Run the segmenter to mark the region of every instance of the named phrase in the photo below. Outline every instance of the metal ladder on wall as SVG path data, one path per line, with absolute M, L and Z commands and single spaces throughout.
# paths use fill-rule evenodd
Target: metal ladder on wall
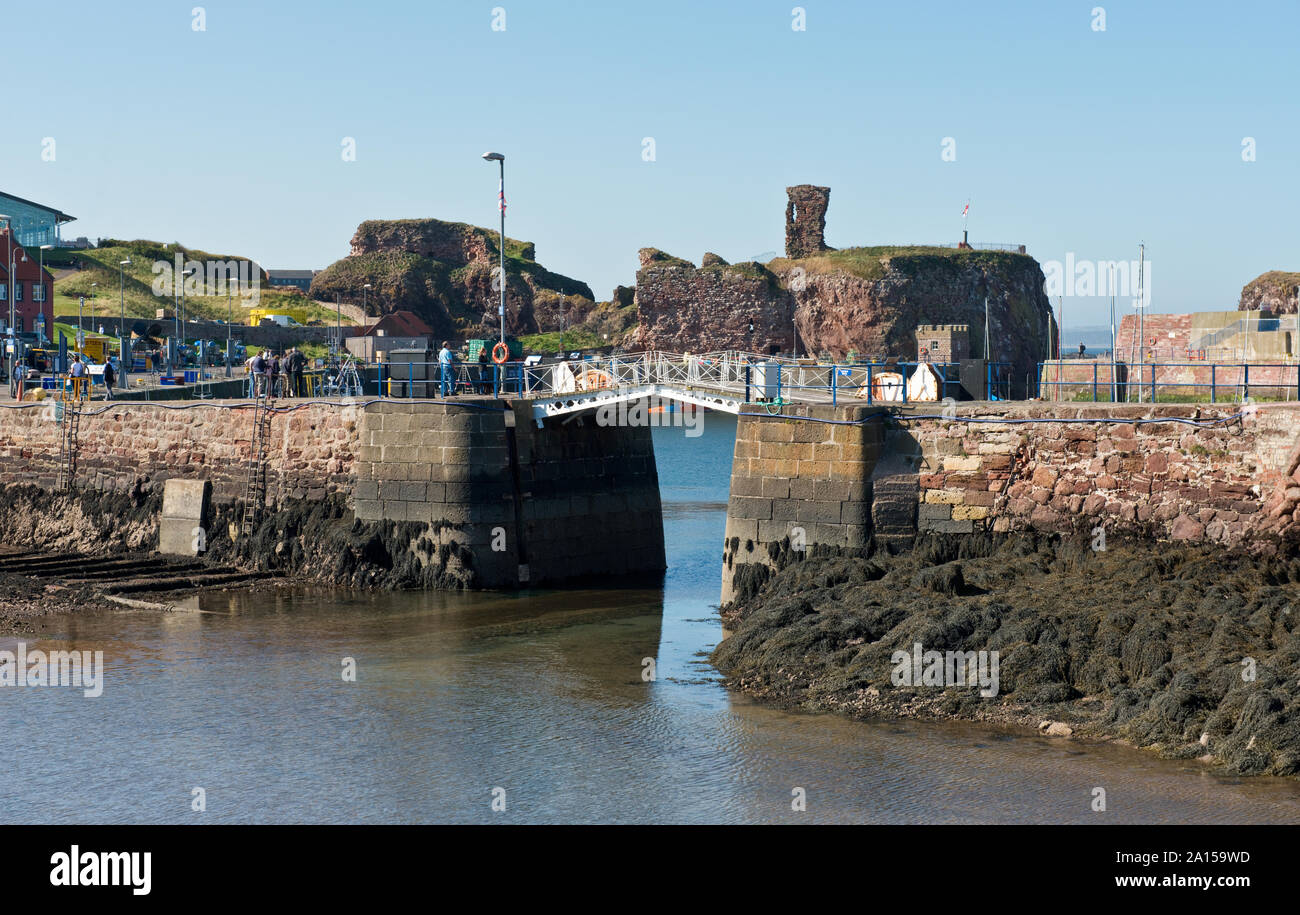
M 79 423 L 81 416 L 81 387 L 74 384 L 71 397 L 66 397 L 58 402 L 55 409 L 60 425 L 60 450 L 58 484 L 57 489 L 68 492 L 72 489 L 76 474 L 78 447 Z
M 247 469 L 246 489 L 241 522 L 241 534 L 249 534 L 255 528 L 266 502 L 267 487 L 266 468 L 272 416 L 273 412 L 269 398 L 265 394 L 255 397 L 253 425 Z

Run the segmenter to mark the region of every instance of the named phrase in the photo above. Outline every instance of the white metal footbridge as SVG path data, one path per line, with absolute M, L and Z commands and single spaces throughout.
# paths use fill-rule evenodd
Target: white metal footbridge
M 912 363 L 827 363 L 812 359 L 795 359 L 733 351 L 696 354 L 649 351 L 635 354 L 534 365 L 512 365 L 508 383 L 518 396 L 532 400 L 533 418 L 539 423 L 544 419 L 644 398 L 658 398 L 739 414 L 746 403 L 761 402 L 835 403 L 843 402 L 870 403 L 941 399 L 946 395 L 943 366 Z

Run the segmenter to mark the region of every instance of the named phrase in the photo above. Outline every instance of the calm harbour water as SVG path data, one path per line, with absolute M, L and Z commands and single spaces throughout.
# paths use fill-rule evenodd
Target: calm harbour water
M 865 722 L 773 710 L 726 691 L 705 657 L 722 635 L 716 612 L 734 418 L 710 413 L 699 439 L 672 428 L 655 430 L 670 568 L 662 588 L 497 594 L 350 594 L 316 589 L 204 595 L 174 614 L 128 611 L 49 620 L 28 647 L 103 650 L 107 669 L 103 696 L 91 700 L 72 689 L 0 688 L 9 755 L 0 773 L 0 822 L 292 823 L 405 822 L 859 822 L 865 823 L 1122 822 L 1300 822 L 1300 783 L 1274 779 L 1223 779 L 1128 748 L 1086 745 L 972 725 Z M 1089 809 L 1094 785 L 1107 788 L 1108 811 Z M 206 812 L 191 811 L 193 788 L 206 789 Z M 807 811 L 790 810 L 795 787 L 806 789 Z M 340 677 L 345 656 L 356 660 L 357 682 Z M 506 811 L 492 810 L 493 788 L 505 788 Z M 656 659 L 657 680 L 642 680 L 644 658 Z M 0 649 L 13 649 L 18 639 L 0 636 Z

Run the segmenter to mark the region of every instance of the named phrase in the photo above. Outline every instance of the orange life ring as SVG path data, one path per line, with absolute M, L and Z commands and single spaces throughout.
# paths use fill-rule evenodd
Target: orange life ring
M 505 343 L 500 341 L 492 348 L 492 358 L 493 362 L 499 365 L 505 363 L 509 357 L 509 349 Z

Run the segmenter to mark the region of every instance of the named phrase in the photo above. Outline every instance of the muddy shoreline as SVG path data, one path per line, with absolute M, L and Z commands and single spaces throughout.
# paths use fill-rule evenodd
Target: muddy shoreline
M 775 574 L 754 568 L 733 602 L 720 608 L 730 633 L 710 657 L 732 687 L 761 700 L 788 708 L 835 712 L 857 718 L 948 719 L 994 723 L 1070 739 L 1124 742 L 1170 758 L 1196 759 L 1222 773 L 1300 776 L 1300 558 L 1261 559 L 1218 549 L 1161 543 L 1111 542 L 1105 551 L 1093 551 L 1086 540 L 1032 535 L 921 539 L 911 551 L 850 556 L 826 551 L 803 559 L 782 554 Z M 895 651 L 910 652 L 916 643 L 936 652 L 999 652 L 998 694 L 984 699 L 976 686 L 902 684 Z
M 206 565 L 264 573 L 268 578 L 239 586 L 243 589 L 271 588 L 306 583 L 372 590 L 430 589 L 468 589 L 476 586 L 472 552 L 451 542 L 440 544 L 431 540 L 427 524 L 356 521 L 343 496 L 330 496 L 321 499 L 292 501 L 265 512 L 251 534 L 235 536 L 241 519 L 237 505 L 213 505 L 206 535 L 207 550 L 195 558 Z M 162 495 L 137 486 L 127 491 L 50 492 L 33 485 L 0 486 L 0 549 L 12 553 L 26 550 L 98 556 L 152 554 L 157 548 Z M 85 613 L 121 607 L 91 585 L 65 587 L 42 578 L 0 572 L 0 632 L 38 627 L 40 618 L 59 613 Z M 195 592 L 176 591 L 141 594 L 143 602 L 165 605 Z

